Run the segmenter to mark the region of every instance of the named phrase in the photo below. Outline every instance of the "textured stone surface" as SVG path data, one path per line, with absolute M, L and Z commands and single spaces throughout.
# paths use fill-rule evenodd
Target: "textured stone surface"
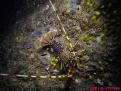
M 42 91 L 61 91 L 65 90 L 74 91 L 89 91 L 91 85 L 95 83 L 96 84 L 102 85 L 107 84 L 111 84 L 113 83 L 108 80 L 110 78 L 109 75 L 111 76 L 110 72 L 106 72 L 109 66 L 105 58 L 109 56 L 106 55 L 110 55 L 110 50 L 112 50 L 112 42 L 111 38 L 106 36 L 107 30 L 103 24 L 102 26 L 103 22 L 104 24 L 103 17 L 100 17 L 96 22 L 91 19 L 94 14 L 98 12 L 94 10 L 98 7 L 99 2 L 94 1 L 96 3 L 95 7 L 91 8 L 86 8 L 85 4 L 86 0 L 52 0 L 53 3 L 57 9 L 57 13 L 53 11 L 51 6 L 48 1 L 40 0 L 25 0 L 25 5 L 23 5 L 23 9 L 19 11 L 18 9 L 16 17 L 22 16 L 24 17 L 18 20 L 11 26 L 10 30 L 12 30 L 12 32 L 7 36 L 5 38 L 1 44 L 2 44 L 0 47 L 5 54 L 4 53 L 5 58 L 4 59 L 7 63 L 6 68 L 7 66 L 7 73 L 11 73 L 22 74 L 30 75 L 30 73 L 34 75 L 36 75 L 37 71 L 40 75 L 47 75 L 48 72 L 46 71 L 51 62 L 51 58 L 54 56 L 58 56 L 62 63 L 63 61 L 64 66 L 68 68 L 68 63 L 69 63 L 74 60 L 75 56 L 74 57 L 73 53 L 68 50 L 68 46 L 64 33 L 61 31 L 59 31 L 59 35 L 55 38 L 57 45 L 55 44 L 53 47 L 53 48 L 62 50 L 61 49 L 60 45 L 62 45 L 64 49 L 63 51 L 58 54 L 57 49 L 54 53 L 49 51 L 49 49 L 40 49 L 37 53 L 37 50 L 35 50 L 36 40 L 46 34 L 47 32 L 52 31 L 55 29 L 57 30 L 61 30 L 61 27 L 55 15 L 58 13 L 64 25 L 66 31 L 68 35 L 71 39 L 71 42 L 74 47 L 74 49 L 75 53 L 78 58 L 80 65 L 79 63 L 79 68 L 76 68 L 74 75 L 74 77 L 70 79 L 50 79 L 30 80 L 24 78 L 20 79 L 10 79 L 7 81 L 5 80 L 3 84 L 6 84 L 6 88 L 8 85 L 8 91 L 11 91 L 11 89 L 17 88 L 21 91 L 23 90 L 28 91 Z M 72 67 L 73 69 L 73 64 L 77 63 L 76 62 L 72 62 L 69 66 L 72 65 L 71 69 Z M 75 1 L 80 1 L 80 5 Z M 60 48 L 55 48 L 55 46 L 58 47 Z M 56 70 L 51 70 L 54 71 L 58 71 Z M 0 50 L 0 54 L 2 54 L 1 52 Z M 23 13 L 26 12 L 25 14 Z

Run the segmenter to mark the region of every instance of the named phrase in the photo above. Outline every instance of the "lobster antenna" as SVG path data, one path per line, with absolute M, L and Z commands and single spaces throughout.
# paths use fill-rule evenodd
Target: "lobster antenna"
M 0 76 L 8 76 L 9 78 L 9 75 L 12 79 L 12 77 L 25 78 L 31 78 L 29 79 L 33 78 L 37 79 L 36 78 L 46 79 L 47 78 L 54 78 L 52 79 L 57 78 L 67 78 L 65 77 L 69 78 L 73 76 L 71 75 L 56 75 L 58 76 L 54 75 L 48 75 L 50 74 L 46 75 L 43 75 L 45 76 L 39 75 L 40 76 L 36 75 L 19 75 L 21 74 L 16 75 L 4 74 L 0 74 Z
M 71 49 L 73 49 L 73 47 L 71 43 L 71 41 L 69 37 L 70 36 L 68 36 L 66 31 L 60 18 L 58 14 L 56 9 L 51 0 L 49 0 L 50 3 L 54 12 L 56 13 L 56 16 L 60 23 L 62 30 L 63 31 L 65 35 L 67 40 L 69 41 L 69 46 L 70 44 Z M 74 53 L 74 55 L 75 55 L 75 54 Z

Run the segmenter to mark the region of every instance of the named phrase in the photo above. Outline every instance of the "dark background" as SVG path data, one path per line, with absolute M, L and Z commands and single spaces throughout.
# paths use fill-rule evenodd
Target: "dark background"
M 2 28 L 1 31 L 3 31 L 3 28 L 5 32 L 5 28 L 10 24 L 14 22 L 15 22 L 16 16 L 15 18 L 16 12 L 20 7 L 22 4 L 22 0 L 1 0 L 0 3 L 0 24 L 1 22 L 0 27 Z
M 8 31 L 6 28 L 11 25 L 17 21 L 17 19 L 20 19 L 27 16 L 27 14 L 32 13 L 32 12 L 35 8 L 36 10 L 37 4 L 40 4 L 40 8 L 42 4 L 43 6 L 46 1 L 47 3 L 47 0 L 0 0 L 0 30 L 1 32 Z

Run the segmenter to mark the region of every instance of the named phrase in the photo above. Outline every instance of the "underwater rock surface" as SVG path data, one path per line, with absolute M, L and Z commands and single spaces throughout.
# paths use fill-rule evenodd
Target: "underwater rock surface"
M 101 8 L 109 6 L 103 5 L 101 1 L 99 2 L 96 0 L 51 0 L 57 11 L 54 11 L 49 1 L 39 0 L 32 0 L 34 1 L 25 0 L 25 5 L 23 5 L 24 9 L 17 11 L 16 17 L 22 16 L 22 18 L 18 19 L 14 24 L 10 26 L 9 30 L 11 30 L 10 34 L 5 34 L 5 38 L 3 35 L 1 38 L 4 38 L 0 45 L 0 56 L 2 55 L 6 61 L 6 71 L 0 70 L 1 73 L 7 73 L 12 75 L 19 74 L 29 75 L 28 76 L 28 78 L 23 78 L 16 79 L 12 77 L 8 77 L 11 79 L 0 77 L 0 81 L 3 85 L 0 85 L 0 89 L 7 91 L 14 91 L 15 89 L 19 89 L 16 91 L 23 91 L 21 90 L 30 91 L 67 91 L 65 90 L 72 91 L 89 91 L 93 84 L 102 85 L 115 85 L 110 77 L 114 77 L 111 72 L 112 71 L 110 61 L 114 61 L 112 55 L 112 51 L 116 49 L 117 47 L 113 41 L 117 39 L 116 37 L 111 34 L 108 28 L 110 26 L 105 22 L 109 22 L 104 17 L 107 13 Z M 65 74 L 70 74 L 74 75 L 71 78 L 51 79 L 51 75 L 58 76 Z M 44 79 L 35 79 L 29 78 L 29 76 L 33 75 L 38 76 L 38 74 L 41 76 L 48 76 Z M 66 35 L 63 31 L 62 24 L 67 34 Z M 57 19 L 57 15 L 59 15 L 61 22 Z M 69 43 L 71 43 L 73 47 L 72 51 Z M 56 30 L 57 34 L 55 34 L 51 32 Z M 24 14 L 25 10 L 27 15 Z M 4 64 L 1 60 L 0 63 Z M 5 85 L 5 87 L 1 86 Z

